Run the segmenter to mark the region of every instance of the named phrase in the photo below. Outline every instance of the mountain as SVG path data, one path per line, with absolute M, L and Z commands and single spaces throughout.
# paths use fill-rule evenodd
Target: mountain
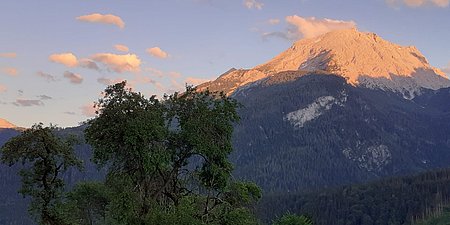
M 450 165 L 450 94 L 449 80 L 437 69 L 430 66 L 423 55 L 413 47 L 403 47 L 390 43 L 371 33 L 363 33 L 356 30 L 343 30 L 329 33 L 316 38 L 298 41 L 290 48 L 273 59 L 252 69 L 231 69 L 214 80 L 197 86 L 201 90 L 223 91 L 244 105 L 238 110 L 242 120 L 234 126 L 233 141 L 234 151 L 230 157 L 235 166 L 234 177 L 255 182 L 267 193 L 295 193 L 370 181 L 385 177 L 412 174 L 437 168 L 444 168 Z M 19 169 L 0 165 L 0 199 L 7 199 L 0 202 L 0 224 L 27 224 L 26 217 L 18 213 L 25 211 L 26 201 L 21 201 L 16 189 L 20 186 L 20 178 L 16 175 Z M 85 169 L 82 173 L 73 171 L 65 175 L 69 185 L 80 180 L 101 179 L 102 175 L 89 160 L 91 153 L 90 146 L 83 144 L 77 147 L 77 153 L 85 162 Z M 19 132 L 12 129 L 0 129 L 0 145 Z M 82 136 L 83 126 L 59 131 Z
M 17 126 L 11 123 L 4 119 L 0 118 L 0 128 L 16 128 Z
M 442 72 L 430 65 L 422 54 L 414 47 L 403 47 L 389 42 L 372 33 L 365 33 L 352 29 L 331 32 L 315 38 L 297 41 L 291 47 L 268 62 L 250 69 L 231 69 L 213 81 L 199 85 L 199 90 L 223 91 L 243 104 L 240 110 L 241 120 L 235 127 L 233 142 L 236 151 L 231 156 L 235 164 L 235 174 L 238 178 L 255 181 L 267 192 L 281 192 L 317 189 L 345 184 L 368 182 L 381 177 L 410 174 L 450 165 L 450 108 L 448 102 L 450 98 L 450 82 Z
M 436 89 L 450 86 L 450 82 L 442 71 L 429 65 L 425 57 L 413 46 L 405 47 L 391 43 L 372 33 L 364 33 L 354 29 L 349 29 L 330 32 L 315 38 L 298 40 L 291 47 L 268 62 L 257 66 L 251 69 L 233 69 L 227 72 L 214 81 L 208 82 L 199 86 L 200 90 L 208 88 L 213 91 L 223 91 L 230 95 L 239 88 L 251 83 L 285 71 L 302 71 L 309 72 L 324 71 L 342 76 L 351 84 L 355 86 L 361 85 L 371 88 L 376 88 L 402 93 L 404 97 L 411 98 L 420 93 L 421 88 Z
M 255 181 L 268 192 L 294 191 L 327 187 L 353 183 L 359 183 L 387 176 L 410 174 L 435 168 L 448 167 L 450 163 L 450 112 L 448 101 L 450 97 L 450 88 L 423 91 L 422 95 L 412 100 L 406 99 L 393 92 L 354 86 L 347 83 L 345 79 L 339 76 L 326 74 L 300 74 L 291 73 L 290 81 L 280 83 L 281 78 L 286 79 L 285 74 L 279 74 L 282 78 L 274 76 L 246 89 L 241 89 L 233 95 L 244 106 L 240 109 L 241 121 L 236 125 L 233 139 L 235 150 L 232 154 L 236 176 L 243 179 Z

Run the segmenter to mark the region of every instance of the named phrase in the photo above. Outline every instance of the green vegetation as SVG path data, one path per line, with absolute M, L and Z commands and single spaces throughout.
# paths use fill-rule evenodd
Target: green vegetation
M 26 130 L 19 136 L 13 138 L 6 143 L 1 149 L 2 154 L 1 159 L 2 162 L 11 166 L 20 162 L 25 167 L 19 171 L 22 178 L 22 186 L 19 192 L 23 195 L 31 197 L 31 204 L 29 208 L 30 212 L 37 217 L 39 224 L 62 224 L 61 218 L 58 214 L 57 205 L 62 201 L 64 187 L 64 183 L 61 177 L 63 172 L 74 166 L 81 167 L 81 162 L 75 156 L 73 149 L 74 140 L 69 138 L 64 140 L 56 136 L 54 132 L 56 128 L 52 126 L 44 128 L 42 124 L 36 124 L 30 129 Z
M 322 225 L 334 224 L 335 225 L 367 225 L 371 224 L 378 225 L 386 224 L 395 225 L 412 224 L 417 221 L 442 215 L 438 220 L 445 218 L 446 213 L 442 214 L 443 209 L 450 201 L 450 169 L 434 171 L 414 176 L 386 179 L 368 184 L 358 185 L 351 185 L 308 193 L 291 193 L 267 194 L 260 202 L 258 206 L 258 214 L 261 219 L 265 221 L 269 221 L 287 212 L 293 212 L 299 214 L 308 215 L 313 220 L 315 224 Z
M 286 214 L 274 222 L 273 225 L 311 225 L 313 224 L 311 220 L 304 216 L 299 216 L 292 214 Z
M 217 225 L 255 225 L 259 223 L 253 212 L 253 206 L 261 197 L 261 189 L 253 183 L 234 180 L 231 175 L 233 167 L 228 158 L 233 149 L 231 143 L 233 124 L 239 120 L 236 110 L 239 106 L 236 101 L 222 94 L 218 95 L 208 92 L 198 92 L 193 88 L 187 87 L 185 92 L 166 96 L 161 101 L 153 97 L 149 98 L 125 88 L 126 83 L 122 82 L 106 88 L 104 95 L 96 104 L 97 116 L 86 123 L 85 135 L 87 143 L 93 147 L 93 162 L 107 170 L 106 179 L 102 182 L 80 182 L 64 194 L 64 182 L 61 176 L 69 167 L 80 167 L 81 163 L 75 156 L 73 148 L 74 139 L 63 139 L 55 136 L 54 127 L 44 127 L 40 123 L 6 143 L 2 149 L 2 161 L 11 166 L 20 161 L 26 166 L 21 172 L 23 184 L 21 194 L 32 196 L 31 212 L 41 217 L 36 221 L 44 225 L 82 225 L 103 224 L 144 225 L 150 224 L 167 225 L 177 224 L 196 225 L 210 224 Z M 282 220 L 279 224 L 298 224 L 288 220 Z

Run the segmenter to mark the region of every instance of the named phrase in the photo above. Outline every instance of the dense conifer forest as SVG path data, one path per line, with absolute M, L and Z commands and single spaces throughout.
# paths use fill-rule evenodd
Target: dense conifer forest
M 422 221 L 432 221 L 427 219 L 443 216 L 448 216 L 448 210 L 447 206 L 450 200 L 450 169 L 443 169 L 412 176 L 385 179 L 367 184 L 346 186 L 307 193 L 288 193 L 266 194 L 262 199 L 257 207 L 258 215 L 263 221 L 270 221 L 283 213 L 289 212 L 308 215 L 316 225 L 326 225 L 330 224 L 339 225 L 354 225 L 389 224 L 393 225 L 412 224 L 429 224 Z

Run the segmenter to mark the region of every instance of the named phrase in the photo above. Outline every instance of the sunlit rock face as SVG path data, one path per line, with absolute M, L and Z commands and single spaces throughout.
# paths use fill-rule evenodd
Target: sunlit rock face
M 15 128 L 18 127 L 13 124 L 4 119 L 0 118 L 0 128 Z
M 450 82 L 443 72 L 431 66 L 423 55 L 413 46 L 406 47 L 391 43 L 372 33 L 361 32 L 355 29 L 348 29 L 330 32 L 314 38 L 298 40 L 291 47 L 268 62 L 257 66 L 251 69 L 233 69 L 222 75 L 217 79 L 199 86 L 201 90 L 208 88 L 214 91 L 223 91 L 230 95 L 239 88 L 248 84 L 274 75 L 281 72 L 290 71 L 299 71 L 310 72 L 323 71 L 339 75 L 345 78 L 347 82 L 355 86 L 359 85 L 373 89 L 387 90 L 402 93 L 406 99 L 420 94 L 420 88 L 437 89 L 450 86 Z

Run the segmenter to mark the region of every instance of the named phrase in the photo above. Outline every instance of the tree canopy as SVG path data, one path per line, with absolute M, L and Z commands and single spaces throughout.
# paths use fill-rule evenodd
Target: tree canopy
M 81 163 L 75 156 L 73 149 L 74 139 L 62 139 L 56 136 L 54 132 L 56 126 L 44 127 L 41 122 L 22 132 L 22 134 L 11 139 L 1 148 L 1 161 L 11 166 L 20 162 L 24 167 L 19 171 L 22 178 L 22 186 L 19 192 L 25 196 L 30 196 L 32 201 L 30 208 L 30 212 L 37 216 L 40 224 L 62 224 L 61 219 L 57 214 L 56 206 L 61 200 L 64 188 L 64 182 L 62 178 L 62 173 L 73 166 L 81 167 Z
M 246 222 L 241 224 L 257 223 L 246 207 L 259 198 L 261 194 L 260 189 L 255 184 L 235 182 L 230 175 L 233 168 L 227 156 L 232 152 L 231 138 L 234 124 L 240 120 L 236 110 L 239 105 L 236 101 L 222 94 L 216 94 L 208 91 L 198 92 L 195 88 L 187 87 L 185 92 L 169 95 L 160 100 L 154 97 L 146 98 L 141 94 L 126 88 L 126 81 L 105 88 L 104 95 L 96 104 L 97 116 L 88 122 L 85 133 L 87 142 L 93 146 L 94 162 L 108 167 L 108 177 L 106 183 L 118 197 L 111 199 L 109 210 L 123 212 L 118 216 L 113 218 L 115 222 L 129 224 L 145 224 L 157 215 L 157 211 L 175 213 L 179 210 L 193 210 L 192 219 L 201 223 L 216 224 L 228 224 L 224 221 L 237 220 Z

